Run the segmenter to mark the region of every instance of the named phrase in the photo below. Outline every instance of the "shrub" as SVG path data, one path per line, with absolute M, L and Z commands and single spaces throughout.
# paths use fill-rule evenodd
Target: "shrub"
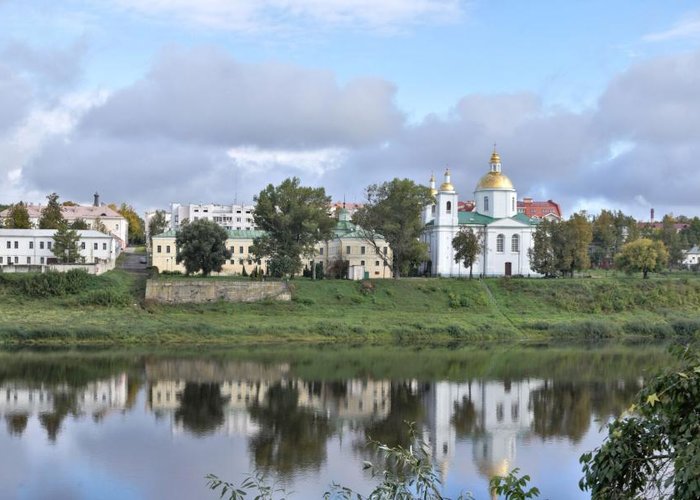
M 128 294 L 107 288 L 92 291 L 81 297 L 79 301 L 81 305 L 117 306 L 122 306 L 129 305 L 132 299 Z
M 91 278 L 84 270 L 72 270 L 65 273 L 61 273 L 52 271 L 41 274 L 35 274 L 27 277 L 20 282 L 20 291 L 27 296 L 39 298 L 57 297 L 71 294 L 75 294 L 85 289 Z
M 673 330 L 677 335 L 684 336 L 692 336 L 699 332 L 700 332 L 700 318 L 695 318 L 693 319 L 678 319 L 671 322 L 671 326 Z

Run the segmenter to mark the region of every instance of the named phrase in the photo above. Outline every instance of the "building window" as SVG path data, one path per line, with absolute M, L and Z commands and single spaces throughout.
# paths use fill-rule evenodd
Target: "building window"
M 447 201 L 446 206 L 446 212 L 447 214 L 451 214 L 452 209 L 452 205 L 451 201 Z
M 519 234 L 518 236 L 517 234 L 512 236 L 511 243 L 511 251 L 516 253 L 519 252 Z
M 52 242 L 50 241 L 48 242 L 47 243 L 47 249 L 50 250 L 52 249 Z
M 16 255 L 14 258 L 14 263 L 17 264 L 18 264 L 19 260 L 19 259 Z
M 361 266 L 365 266 L 365 262 L 363 259 L 360 263 Z
M 15 241 L 14 244 L 14 248 L 17 249 L 18 249 L 18 241 Z
M 157 253 L 162 253 L 162 249 L 161 245 L 158 245 L 157 248 Z
M 244 248 L 243 246 L 239 246 L 239 253 L 242 254 L 244 253 Z
M 40 249 L 44 249 L 44 242 L 42 241 L 40 242 L 39 243 L 39 247 Z
M 29 241 L 29 249 L 33 249 L 34 247 L 34 243 L 33 241 Z
M 45 261 L 44 257 L 40 257 L 40 263 L 43 264 L 45 263 Z
M 81 242 L 80 247 L 83 250 L 85 250 L 85 242 Z
M 505 237 L 502 233 L 497 236 L 496 243 L 496 251 L 500 253 L 504 253 L 504 247 Z
M 250 254 L 254 253 L 252 251 L 252 246 L 249 246 L 248 249 L 248 253 Z
M 101 249 L 106 250 L 107 250 L 107 244 L 105 243 L 103 243 L 103 248 Z
M 169 254 L 171 250 L 171 249 L 170 245 L 166 245 L 166 253 L 168 253 Z
M 27 264 L 31 264 L 31 257 L 27 257 Z
M 320 247 L 322 248 L 319 248 L 319 255 L 324 255 L 324 248 Z
M 484 199 L 484 210 L 485 212 L 489 211 L 489 200 L 488 196 L 485 196 Z
M 98 250 L 98 244 L 96 241 L 93 245 L 93 249 L 96 250 Z
M 9 241 L 7 241 L 7 248 L 10 249 L 11 249 L 11 242 Z
M 362 251 L 360 252 L 363 256 L 366 252 L 366 248 L 365 246 L 361 246 L 360 250 Z
M 383 247 L 383 252 L 386 257 L 388 250 L 388 248 L 387 247 Z
M 3 262 L 3 258 L 4 257 L 0 256 L 0 264 L 4 263 Z
M 351 254 L 351 248 L 350 246 L 346 246 L 346 254 L 349 255 Z
M 375 267 L 379 267 L 380 265 L 380 261 L 375 261 Z

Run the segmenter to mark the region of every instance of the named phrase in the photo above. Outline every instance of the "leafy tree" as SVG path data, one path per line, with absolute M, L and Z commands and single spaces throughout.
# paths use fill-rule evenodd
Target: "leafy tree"
M 130 244 L 141 244 L 145 243 L 145 225 L 143 220 L 133 208 L 132 206 L 125 203 L 122 203 L 118 209 L 113 204 L 108 206 L 114 209 L 127 220 L 128 226 L 128 239 Z
M 668 260 L 668 264 L 670 268 L 679 267 L 683 259 L 683 245 L 679 234 L 675 226 L 676 220 L 672 215 L 666 214 L 662 220 L 662 226 L 659 233 L 659 238 L 664 244 L 669 253 Z
M 464 228 L 452 239 L 452 245 L 455 251 L 455 262 L 462 262 L 465 267 L 469 268 L 469 278 L 472 279 L 473 265 L 482 249 L 481 238 L 481 234 L 472 230 L 471 228 Z
M 553 235 L 556 230 L 556 225 L 560 223 L 547 220 L 543 220 L 538 225 L 533 235 L 533 247 L 528 250 L 531 268 L 536 272 L 541 274 L 548 278 L 556 276 L 557 268 L 557 261 L 553 244 Z
M 407 273 L 410 267 L 428 259 L 427 244 L 417 241 L 424 228 L 421 213 L 424 207 L 434 201 L 429 188 L 416 184 L 412 180 L 395 178 L 391 181 L 379 185 L 375 184 L 368 186 L 366 193 L 367 203 L 356 211 L 351 220 L 365 231 L 365 239 L 371 244 L 387 266 L 391 266 L 395 279 Z M 392 250 L 391 262 L 379 248 L 383 246 L 382 237 Z
M 100 217 L 97 217 L 92 225 L 92 229 L 96 231 L 98 231 L 105 234 L 110 234 L 109 230 L 107 228 L 103 222 L 102 222 Z
M 72 207 L 79 206 L 78 203 L 69 200 L 62 202 L 62 206 L 67 207 Z
M 182 226 L 176 237 L 177 254 L 176 259 L 177 264 L 183 261 L 187 275 L 200 272 L 207 277 L 211 272 L 220 272 L 225 261 L 230 257 L 230 251 L 226 248 L 227 232 L 223 228 L 214 222 L 205 219 L 201 219 Z
M 590 490 L 593 499 L 625 499 L 670 498 L 685 500 L 700 498 L 700 457 L 698 438 L 700 434 L 700 359 L 696 350 L 687 347 L 680 355 L 682 365 L 670 368 L 647 384 L 638 395 L 636 400 L 623 415 L 608 424 L 608 435 L 604 443 L 592 452 L 581 456 L 584 475 L 579 484 L 582 490 Z
M 59 196 L 55 192 L 47 196 L 48 201 L 46 206 L 41 211 L 41 216 L 38 223 L 40 229 L 59 229 L 61 225 L 65 222 L 61 209 L 61 206 L 58 201 Z
M 622 248 L 621 252 L 616 256 L 615 261 L 616 267 L 628 273 L 638 272 L 642 272 L 644 279 L 648 278 L 648 273 L 662 270 L 668 261 L 668 253 L 662 241 L 653 241 L 646 238 L 642 238 L 635 241 L 625 244 Z
M 150 238 L 156 235 L 163 233 L 167 229 L 168 225 L 165 214 L 165 210 L 157 210 L 151 218 L 148 223 L 148 231 Z
M 270 184 L 255 197 L 256 204 L 253 214 L 255 225 L 265 232 L 264 236 L 255 238 L 252 250 L 257 259 L 269 258 L 268 266 L 273 276 L 293 276 L 302 270 L 302 256 L 313 256 L 315 245 L 320 241 L 330 239 L 335 222 L 328 213 L 330 198 L 326 196 L 324 189 L 299 186 L 300 180 L 295 177 L 283 181 L 278 187 Z
M 4 222 L 4 227 L 18 229 L 30 229 L 32 226 L 26 205 L 21 201 L 16 204 L 10 206 L 8 214 Z
M 84 219 L 78 218 L 72 222 L 69 226 L 71 229 L 80 230 L 86 230 L 90 229 L 89 225 L 88 224 Z
M 593 221 L 592 226 L 592 244 L 591 259 L 593 264 L 598 267 L 607 267 L 612 261 L 615 252 L 615 247 L 617 240 L 617 229 L 615 223 L 615 216 L 611 211 L 603 210 Z
M 700 217 L 695 216 L 688 221 L 688 226 L 680 232 L 686 237 L 689 248 L 690 247 L 700 244 Z
M 569 220 L 558 225 L 557 238 L 555 238 L 555 251 L 559 256 L 559 268 L 563 274 L 568 273 L 573 277 L 574 271 L 582 271 L 590 268 L 589 248 L 592 238 L 592 230 L 591 225 L 583 213 L 579 213 L 571 216 Z
M 81 259 L 78 244 L 80 238 L 76 230 L 70 229 L 67 223 L 63 221 L 55 233 L 53 237 L 54 244 L 52 250 L 53 253 L 61 263 L 76 263 Z

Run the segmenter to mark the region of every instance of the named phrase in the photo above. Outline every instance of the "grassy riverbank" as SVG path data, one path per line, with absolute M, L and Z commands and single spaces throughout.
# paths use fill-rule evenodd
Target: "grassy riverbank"
M 256 343 L 295 341 L 307 342 L 442 343 L 458 341 L 501 339 L 505 340 L 559 338 L 573 340 L 637 336 L 652 338 L 700 335 L 700 279 L 693 276 L 671 276 L 648 280 L 624 277 L 610 277 L 545 280 L 539 279 L 491 279 L 487 280 L 411 279 L 374 281 L 371 290 L 356 282 L 328 280 L 314 282 L 302 279 L 293 281 L 293 302 L 287 303 L 231 304 L 227 303 L 169 306 L 143 304 L 143 278 L 118 270 L 99 277 L 90 277 L 77 288 L 52 294 L 43 287 L 25 283 L 32 277 L 21 275 L 0 275 L 0 342 L 5 344 L 28 343 L 54 344 L 73 343 Z

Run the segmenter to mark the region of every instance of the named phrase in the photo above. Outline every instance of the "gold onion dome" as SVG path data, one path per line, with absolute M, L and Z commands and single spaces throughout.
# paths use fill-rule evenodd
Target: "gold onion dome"
M 490 163 L 494 164 L 497 163 L 501 163 L 500 155 L 494 150 L 491 156 Z
M 434 174 L 432 174 L 430 180 L 430 192 L 433 197 L 435 197 L 437 194 L 438 192 L 436 188 L 435 190 L 435 178 Z
M 494 188 L 509 189 L 513 189 L 514 187 L 510 179 L 505 175 L 500 172 L 493 171 L 489 172 L 481 178 L 477 186 L 477 189 L 490 189 Z
M 445 182 L 442 183 L 440 187 L 440 191 L 455 191 L 455 189 L 453 185 L 450 180 L 450 172 L 448 168 L 445 173 Z

